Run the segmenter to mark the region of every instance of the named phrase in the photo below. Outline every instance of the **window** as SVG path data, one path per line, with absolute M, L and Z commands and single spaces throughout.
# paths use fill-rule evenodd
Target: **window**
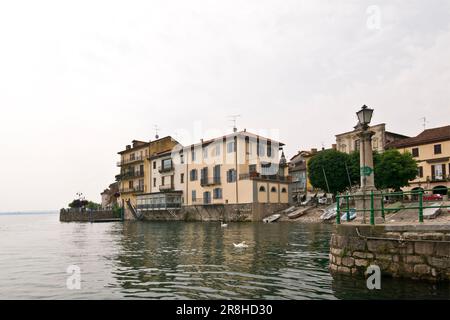
M 415 157 L 419 157 L 419 148 L 413 148 L 412 151 L 412 156 Z
M 221 144 L 219 143 L 218 142 L 215 146 L 214 153 L 215 151 L 215 156 L 220 156 L 221 152 Z
M 257 170 L 257 166 L 254 164 L 250 165 L 249 166 L 249 172 L 252 173 L 256 172 Z
M 235 151 L 235 143 L 233 140 L 231 143 L 230 141 L 227 145 L 227 153 L 231 153 Z
M 442 153 L 442 149 L 441 144 L 436 144 L 438 145 L 434 145 L 434 154 L 440 154 Z
M 443 163 L 442 165 L 438 164 L 440 165 L 432 165 L 432 180 L 442 180 L 446 174 L 446 167 Z
M 192 201 L 195 202 L 196 202 L 196 190 L 192 190 Z
M 156 187 L 156 178 L 153 178 L 153 187 Z
M 354 145 L 354 149 L 355 151 L 359 151 L 360 149 L 360 141 L 358 138 L 356 141 L 355 139 Z
M 264 145 L 260 144 L 259 143 L 257 149 L 258 153 L 257 151 L 258 156 L 263 156 L 265 154 L 265 150 Z
M 134 186 L 133 181 L 129 181 L 129 189 L 133 189 Z
M 287 189 L 283 187 L 281 191 L 282 193 L 286 193 L 287 191 Z
M 418 177 L 421 178 L 423 177 L 423 168 L 424 167 L 420 166 L 418 168 Z
M 267 148 L 267 157 L 272 157 L 273 153 L 273 147 L 270 145 L 268 145 Z
M 180 163 L 183 164 L 184 164 L 184 157 L 183 153 L 180 153 Z
M 203 200 L 204 204 L 210 204 L 211 202 L 211 193 L 208 191 L 207 191 L 203 193 Z
M 220 179 L 221 173 L 220 171 L 221 167 L 220 165 L 215 165 L 213 171 L 213 178 L 215 183 L 220 183 Z
M 182 183 L 183 185 L 184 181 L 184 173 L 181 173 L 180 176 L 180 183 Z
M 164 169 L 168 169 L 172 168 L 172 161 L 169 157 L 169 159 L 166 159 L 162 160 L 161 164 L 162 166 L 163 171 Z
M 153 161 L 153 169 L 156 169 L 156 161 Z
M 132 153 L 130 155 L 130 161 L 131 161 L 135 160 L 135 155 L 136 154 Z
M 235 169 L 231 169 L 227 171 L 227 182 L 232 183 L 232 182 L 236 182 L 236 176 L 237 174 Z
M 198 178 L 198 173 L 196 169 L 192 169 L 190 172 L 190 180 L 193 181 L 197 180 Z
M 213 198 L 216 199 L 222 199 L 222 189 L 220 188 L 215 188 L 213 191 Z
M 265 192 L 266 191 L 264 186 L 260 186 L 259 191 L 260 192 Z
M 194 162 L 196 159 L 196 153 L 194 149 L 192 149 L 191 152 L 191 160 Z
M 203 149 L 203 159 L 209 158 L 208 157 L 208 149 L 209 148 L 205 147 Z
M 272 187 L 271 190 L 272 193 L 278 192 L 277 191 L 276 187 Z

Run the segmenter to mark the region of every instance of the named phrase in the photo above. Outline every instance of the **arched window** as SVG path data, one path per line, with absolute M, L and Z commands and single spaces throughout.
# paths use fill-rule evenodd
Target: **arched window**
M 264 186 L 260 186 L 259 191 L 261 192 L 265 192 L 266 190 Z
M 274 185 L 271 189 L 271 192 L 277 192 L 276 186 L 275 188 Z
M 286 193 L 287 191 L 285 187 L 283 187 L 281 191 L 282 193 Z

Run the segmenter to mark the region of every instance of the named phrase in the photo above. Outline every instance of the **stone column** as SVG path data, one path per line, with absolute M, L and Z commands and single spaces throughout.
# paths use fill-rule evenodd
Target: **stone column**
M 372 143 L 372 137 L 375 133 L 369 130 L 363 130 L 357 134 L 360 139 L 360 166 L 361 186 L 359 191 L 355 195 L 355 203 L 358 216 L 363 216 L 363 224 L 369 221 L 371 205 L 371 193 L 374 192 L 374 203 L 375 217 L 380 217 L 381 217 L 381 213 L 379 210 L 381 206 L 381 197 L 380 192 L 377 191 L 374 181 L 374 169 Z M 381 223 L 380 218 L 378 218 L 376 223 Z

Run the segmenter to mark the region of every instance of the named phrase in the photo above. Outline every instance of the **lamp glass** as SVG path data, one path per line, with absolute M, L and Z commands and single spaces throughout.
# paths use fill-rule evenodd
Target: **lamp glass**
M 371 109 L 364 105 L 361 110 L 357 112 L 358 119 L 361 125 L 368 125 L 371 121 L 372 116 L 373 112 L 373 109 Z

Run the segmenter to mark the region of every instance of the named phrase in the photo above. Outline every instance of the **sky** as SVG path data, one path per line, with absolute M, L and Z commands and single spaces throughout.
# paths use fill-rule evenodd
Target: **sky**
M 100 194 L 114 179 L 119 170 L 117 153 L 134 139 L 147 141 L 154 138 L 156 124 L 160 136 L 171 135 L 184 145 L 231 132 L 230 115 L 238 115 L 237 127 L 278 139 L 286 144 L 285 153 L 289 158 L 299 150 L 327 147 L 334 143 L 336 134 L 352 130 L 357 121 L 355 113 L 364 104 L 375 109 L 373 123 L 386 123 L 388 131 L 414 136 L 423 131 L 424 119 L 427 128 L 448 125 L 450 120 L 450 3 L 446 0 L 335 1 L 311 0 L 237 0 L 59 1 L 18 1 L 0 1 L 0 211 L 53 210 L 67 206 L 77 192 L 83 192 L 89 200 L 100 202 Z

